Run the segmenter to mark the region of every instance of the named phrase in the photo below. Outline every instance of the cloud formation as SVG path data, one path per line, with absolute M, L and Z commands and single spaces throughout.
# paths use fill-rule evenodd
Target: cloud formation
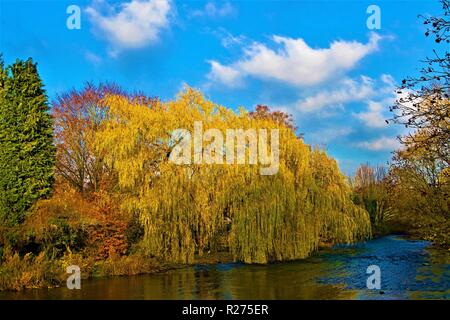
M 384 74 L 378 79 L 373 79 L 367 76 L 362 75 L 357 79 L 344 78 L 332 86 L 323 86 L 310 92 L 290 105 L 290 109 L 304 113 L 311 112 L 326 114 L 328 110 L 344 109 L 345 105 L 349 103 L 359 102 L 367 105 L 367 110 L 359 113 L 353 113 L 354 116 L 362 121 L 368 121 L 377 118 L 375 123 L 366 123 L 371 127 L 381 127 L 379 119 L 382 118 L 384 122 L 383 114 L 395 100 L 395 85 L 392 76 Z
M 367 99 L 375 94 L 374 81 L 370 78 L 362 75 L 358 81 L 351 79 L 343 79 L 336 89 L 325 89 L 305 98 L 301 99 L 295 104 L 295 108 L 299 111 L 304 112 L 318 111 L 326 107 L 330 107 L 334 108 L 341 107 L 346 103 L 360 101 Z
M 400 148 L 401 145 L 397 138 L 383 136 L 374 140 L 357 143 L 357 146 L 363 149 L 365 149 L 373 151 L 393 151 Z
M 389 107 L 393 105 L 398 96 L 396 92 L 396 85 L 394 80 L 391 75 L 384 74 L 380 76 L 381 84 L 375 89 L 376 95 L 370 97 L 371 99 L 365 102 L 367 104 L 367 108 L 365 111 L 357 113 L 353 113 L 353 116 L 363 122 L 367 127 L 374 128 L 384 128 L 388 125 L 385 120 L 393 115 L 388 114 Z M 377 96 L 379 100 L 374 100 Z
M 229 65 L 224 65 L 214 60 L 210 61 L 211 66 L 210 79 L 223 79 L 222 70 L 229 74 L 232 69 L 236 80 L 246 77 L 251 77 L 264 80 L 273 80 L 289 84 L 298 87 L 305 87 L 319 85 L 352 69 L 359 61 L 372 52 L 378 49 L 378 44 L 381 38 L 377 33 L 371 33 L 369 40 L 366 44 L 355 41 L 346 41 L 340 40 L 332 42 L 328 48 L 312 48 L 301 38 L 296 39 L 278 36 L 272 36 L 273 42 L 278 45 L 278 49 L 271 49 L 265 44 L 256 42 L 244 49 L 244 57 Z M 230 82 L 221 82 L 226 85 Z
M 242 34 L 238 35 L 234 35 L 231 33 L 226 29 L 222 27 L 219 28 L 215 30 L 210 30 L 209 32 L 217 38 L 219 39 L 222 46 L 227 49 L 234 47 L 242 46 L 245 41 L 247 41 L 247 38 L 243 35 Z
M 354 131 L 352 128 L 348 127 L 328 127 L 330 128 L 325 128 L 318 131 L 307 134 L 308 141 L 313 144 L 325 145 L 340 138 L 345 137 L 352 133 Z
M 99 65 L 102 61 L 101 57 L 94 53 L 90 51 L 86 50 L 84 53 L 84 55 L 85 59 L 94 65 Z
M 204 16 L 215 18 L 213 17 L 223 17 L 234 14 L 235 13 L 235 9 L 230 2 L 224 2 L 223 5 L 217 5 L 214 1 L 210 1 L 205 4 L 205 5 L 203 9 L 199 10 L 194 10 L 191 12 L 191 16 L 195 17 L 199 17 Z
M 223 65 L 215 61 L 209 61 L 211 68 L 211 72 L 207 75 L 208 79 L 214 82 L 219 82 L 231 88 L 240 87 L 242 84 L 242 80 L 238 71 L 231 67 Z
M 384 116 L 384 112 L 388 105 L 381 102 L 369 101 L 368 104 L 368 110 L 360 113 L 354 113 L 354 116 L 364 122 L 368 127 L 375 128 L 382 128 L 387 126 L 386 120 L 387 116 Z
M 95 32 L 105 37 L 116 50 L 134 48 L 141 48 L 157 41 L 162 29 L 168 27 L 169 23 L 169 15 L 171 11 L 172 5 L 170 0 L 132 0 L 117 6 L 112 6 L 102 1 L 96 1 L 91 6 L 87 7 L 86 12 L 95 28 Z

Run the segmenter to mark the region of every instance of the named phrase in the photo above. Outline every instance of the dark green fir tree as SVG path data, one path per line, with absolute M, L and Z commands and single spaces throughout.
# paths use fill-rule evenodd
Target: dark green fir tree
M 55 158 L 55 150 L 53 139 L 52 119 L 50 115 L 47 97 L 35 63 L 30 59 L 23 61 L 18 60 L 12 65 L 5 67 L 0 56 L 0 222 L 10 225 L 17 225 L 23 221 L 29 208 L 40 198 L 50 195 L 52 189 Z

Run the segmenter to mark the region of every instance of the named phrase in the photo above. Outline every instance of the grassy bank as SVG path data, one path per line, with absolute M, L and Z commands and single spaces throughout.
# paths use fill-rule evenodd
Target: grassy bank
M 36 256 L 32 254 L 27 254 L 22 257 L 17 253 L 5 252 L 3 262 L 0 266 L 0 291 L 8 290 L 15 291 L 36 288 L 53 288 L 67 285 L 65 284 L 69 274 L 66 273 L 66 268 L 71 265 L 76 265 L 80 267 L 82 279 L 88 279 L 112 276 L 127 276 L 145 274 L 159 273 L 178 268 L 186 267 L 186 264 L 165 263 L 155 258 L 149 257 L 139 253 L 133 254 L 126 256 L 110 256 L 107 260 L 96 261 L 92 258 L 84 258 L 79 254 L 72 254 L 68 253 L 61 258 L 56 260 L 50 260 L 42 253 Z M 231 254 L 224 252 L 216 254 L 206 254 L 201 257 L 196 257 L 195 261 L 189 265 L 200 264 L 207 264 L 228 263 L 233 261 Z
M 148 259 L 142 256 L 137 255 L 110 257 L 106 260 L 102 261 L 95 261 L 90 258 L 84 258 L 77 254 L 69 254 L 59 259 L 55 260 L 47 259 L 43 253 L 36 256 L 30 254 L 20 257 L 18 253 L 12 254 L 7 254 L 3 262 L 0 266 L 0 290 L 13 290 L 17 291 L 32 288 L 50 288 L 64 285 L 69 274 L 66 273 L 66 268 L 71 265 L 76 265 L 80 267 L 82 279 L 110 276 L 135 275 L 145 273 L 151 273 L 164 271 L 176 267 L 161 263 L 153 259 Z

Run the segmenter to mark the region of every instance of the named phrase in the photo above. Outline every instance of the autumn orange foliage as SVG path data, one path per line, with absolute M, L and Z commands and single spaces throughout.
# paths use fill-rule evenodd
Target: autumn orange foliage
M 32 231 L 36 236 L 36 241 L 43 241 L 45 236 L 58 226 L 53 222 L 61 219 L 66 222 L 69 226 L 83 231 L 85 235 L 83 247 L 86 255 L 92 255 L 98 260 L 106 259 L 113 254 L 125 255 L 128 251 L 128 243 L 125 234 L 129 215 L 121 210 L 118 205 L 119 201 L 113 195 L 103 191 L 93 192 L 88 198 L 66 183 L 60 182 L 55 189 L 55 192 L 52 198 L 38 202 L 31 214 L 26 220 L 24 226 L 27 230 Z M 74 250 L 69 247 L 68 250 Z

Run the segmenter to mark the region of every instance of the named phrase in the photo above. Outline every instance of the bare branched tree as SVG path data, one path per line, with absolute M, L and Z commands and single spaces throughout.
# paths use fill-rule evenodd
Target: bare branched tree
M 450 90 L 450 54 L 448 50 L 450 41 L 450 0 L 440 0 L 443 11 L 443 15 L 427 17 L 421 16 L 428 27 L 425 36 L 434 35 L 438 48 L 433 49 L 433 56 L 422 61 L 424 65 L 420 71 L 420 75 L 415 77 L 409 77 L 403 80 L 398 90 L 399 97 L 391 109 L 394 113 L 392 122 L 401 124 L 408 128 L 416 129 L 410 134 L 399 139 L 408 149 L 419 149 L 425 153 L 434 155 L 438 161 L 443 161 L 448 166 L 450 162 L 450 153 L 449 149 L 450 133 L 450 102 L 449 98 Z

